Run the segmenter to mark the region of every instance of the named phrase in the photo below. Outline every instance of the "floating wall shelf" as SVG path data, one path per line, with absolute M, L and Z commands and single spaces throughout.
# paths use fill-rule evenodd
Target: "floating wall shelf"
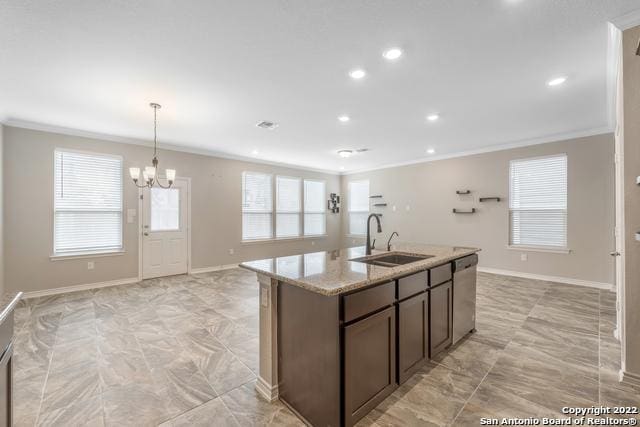
M 479 202 L 493 201 L 500 202 L 501 200 L 501 198 L 499 197 L 481 197 L 480 199 L 479 197 Z
M 467 195 L 471 193 L 471 191 L 469 190 L 458 190 L 457 189 L 456 194 L 461 195 Z
M 476 209 L 474 208 L 473 208 L 469 210 L 465 210 L 455 209 L 455 208 L 452 210 L 454 214 L 472 214 L 476 213 Z

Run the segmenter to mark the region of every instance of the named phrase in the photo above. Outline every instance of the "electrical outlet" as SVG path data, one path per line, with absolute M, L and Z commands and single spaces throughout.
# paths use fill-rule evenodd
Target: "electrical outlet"
M 89 261 L 87 264 L 87 269 L 89 270 L 93 270 L 95 266 L 95 263 L 93 261 Z
M 528 259 L 528 255 L 526 253 L 522 253 L 520 256 L 521 261 L 527 261 Z
M 232 248 L 231 247 L 228 251 L 229 255 L 234 255 L 234 249 Z
M 393 205 L 392 207 L 392 211 L 395 212 L 397 209 L 396 205 Z

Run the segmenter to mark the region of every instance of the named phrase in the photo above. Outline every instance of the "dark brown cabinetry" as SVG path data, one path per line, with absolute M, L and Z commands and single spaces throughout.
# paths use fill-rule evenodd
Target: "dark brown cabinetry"
M 440 352 L 448 347 L 452 344 L 453 307 L 452 282 L 450 281 L 431 288 L 429 301 L 430 333 L 430 357 L 432 358 Z
M 396 309 L 392 306 L 344 328 L 344 388 L 345 426 L 352 426 L 386 397 L 397 387 L 396 380 Z
M 403 301 L 398 304 L 398 378 L 400 385 L 408 379 L 422 366 L 428 357 L 428 344 L 429 326 L 428 303 L 428 293 L 424 292 Z

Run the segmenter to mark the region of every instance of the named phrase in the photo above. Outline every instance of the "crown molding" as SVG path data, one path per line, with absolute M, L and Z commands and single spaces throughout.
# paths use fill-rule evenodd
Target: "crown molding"
M 636 26 L 640 25 L 640 8 L 635 10 L 627 13 L 618 17 L 611 19 L 611 23 L 622 31 L 632 28 Z
M 585 130 L 552 135 L 544 137 L 501 144 L 478 149 L 427 157 L 405 162 L 401 162 L 375 167 L 343 172 L 341 175 L 351 175 L 403 166 L 432 162 L 436 161 L 469 156 L 530 146 L 562 141 L 566 140 L 613 133 L 613 129 L 608 126 L 596 128 Z
M 0 121 L 0 125 L 12 127 L 54 133 L 58 134 L 88 138 L 125 144 L 149 147 L 153 147 L 152 141 L 94 132 L 71 128 L 9 118 L 4 120 Z M 332 175 L 341 175 L 338 171 L 329 170 L 303 166 L 237 155 L 206 149 L 194 147 L 190 147 L 168 143 L 162 143 L 161 149 L 166 150 L 239 161 L 257 164 L 262 164 L 290 169 L 308 171 Z

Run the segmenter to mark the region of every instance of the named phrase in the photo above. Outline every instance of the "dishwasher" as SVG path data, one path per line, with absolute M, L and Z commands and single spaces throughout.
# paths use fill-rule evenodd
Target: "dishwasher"
M 478 261 L 478 256 L 475 254 L 459 259 L 453 262 L 453 268 L 454 272 L 453 279 L 453 345 L 469 333 L 475 331 L 476 303 L 476 268 Z

